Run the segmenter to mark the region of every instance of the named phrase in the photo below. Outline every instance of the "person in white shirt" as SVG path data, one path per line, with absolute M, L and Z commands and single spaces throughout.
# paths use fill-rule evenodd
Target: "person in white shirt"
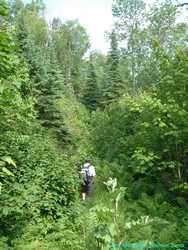
M 80 173 L 82 178 L 81 191 L 82 196 L 82 200 L 85 200 L 88 195 L 90 194 L 93 181 L 95 176 L 96 176 L 96 172 L 94 166 L 92 165 L 90 160 L 88 158 L 82 166 L 81 165 L 81 169 Z

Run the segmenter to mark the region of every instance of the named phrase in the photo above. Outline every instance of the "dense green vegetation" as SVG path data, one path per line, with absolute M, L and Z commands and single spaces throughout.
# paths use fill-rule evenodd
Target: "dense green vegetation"
M 142 0 L 115 0 L 111 11 L 116 18 L 114 29 L 108 33 L 110 49 L 107 55 L 91 50 L 88 59 L 85 55 L 90 46 L 88 36 L 84 28 L 77 21 L 71 20 L 63 23 L 56 17 L 49 26 L 44 17 L 45 5 L 41 0 L 34 0 L 27 4 L 19 0 L 0 0 L 0 250 L 99 250 L 122 249 L 125 243 L 142 243 L 142 249 L 160 249 L 151 244 L 185 243 L 188 239 L 188 70 L 187 24 L 179 21 L 178 16 L 182 11 L 173 0 L 156 1 L 149 9 Z M 96 166 L 97 176 L 91 198 L 81 203 L 79 194 L 80 184 L 78 169 L 80 165 L 88 155 Z M 183 249 L 180 247 L 171 247 L 171 249 Z M 136 244 L 133 249 L 141 249 Z

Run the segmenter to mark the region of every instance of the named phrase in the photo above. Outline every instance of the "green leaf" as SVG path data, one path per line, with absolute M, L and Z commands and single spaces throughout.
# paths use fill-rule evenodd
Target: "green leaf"
M 3 167 L 2 170 L 3 172 L 10 176 L 14 176 L 15 175 L 11 172 L 5 167 Z
M 0 161 L 0 166 L 5 166 L 5 162 L 4 161 Z
M 16 165 L 14 161 L 13 161 L 11 157 L 7 156 L 3 156 L 5 157 L 1 157 L 1 158 L 3 161 L 8 163 L 9 164 L 14 166 L 15 168 L 16 166 Z
M 117 235 L 116 225 L 113 223 L 111 223 L 108 227 L 109 231 L 111 236 L 114 237 L 116 235 Z

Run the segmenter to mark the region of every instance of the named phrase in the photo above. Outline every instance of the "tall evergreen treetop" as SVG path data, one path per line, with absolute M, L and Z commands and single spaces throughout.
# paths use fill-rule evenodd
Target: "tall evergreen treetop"
M 97 77 L 94 66 L 93 62 L 93 58 L 92 55 L 90 55 L 88 71 L 88 76 L 83 97 L 83 102 L 89 110 L 96 110 L 96 109 L 98 105 L 99 99 L 98 86 L 97 81 Z
M 118 43 L 115 31 L 113 30 L 110 37 L 111 41 L 111 46 L 107 59 L 106 69 L 105 76 L 105 85 L 103 93 L 103 98 L 104 98 L 103 102 L 106 104 L 110 103 L 115 99 L 116 99 L 121 95 L 122 89 L 122 83 L 119 70 L 120 54 L 118 47 Z

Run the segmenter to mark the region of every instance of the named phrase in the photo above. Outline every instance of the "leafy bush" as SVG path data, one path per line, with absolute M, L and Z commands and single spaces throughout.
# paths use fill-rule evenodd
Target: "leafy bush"
M 184 196 L 185 191 L 180 186 L 176 189 L 176 185 L 188 182 L 184 173 L 186 172 L 186 161 L 187 135 L 187 128 L 188 123 L 186 110 L 182 108 L 176 103 L 166 104 L 156 97 L 151 95 L 144 94 L 136 98 L 126 97 L 121 99 L 119 103 L 112 105 L 103 112 L 97 112 L 93 118 L 93 130 L 91 139 L 95 146 L 96 152 L 100 158 L 105 159 L 110 162 L 115 162 L 120 165 L 121 172 L 119 176 L 121 176 L 121 180 L 130 183 L 134 180 L 138 186 L 138 178 L 140 183 L 139 190 L 153 194 L 158 191 L 170 192 L 175 189 L 178 194 Z M 155 186 L 151 185 L 155 182 Z

